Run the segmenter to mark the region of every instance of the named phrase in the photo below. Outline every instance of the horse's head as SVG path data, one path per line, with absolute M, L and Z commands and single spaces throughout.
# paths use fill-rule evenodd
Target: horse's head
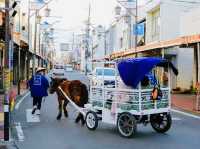
M 56 92 L 58 88 L 58 86 L 64 81 L 68 79 L 55 78 L 51 78 L 51 81 L 49 90 L 50 94 L 52 94 Z

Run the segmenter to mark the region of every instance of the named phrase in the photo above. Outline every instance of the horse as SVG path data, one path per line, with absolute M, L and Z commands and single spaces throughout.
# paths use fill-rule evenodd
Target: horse
M 74 80 L 70 81 L 66 79 L 55 78 L 51 78 L 52 82 L 51 80 L 50 88 L 49 90 L 50 94 L 56 93 L 58 97 L 59 112 L 57 116 L 57 120 L 60 120 L 62 116 L 62 110 L 63 108 L 65 117 L 69 117 L 68 116 L 67 108 L 66 108 L 69 101 L 64 96 L 58 87 L 60 87 L 73 102 L 80 107 L 84 107 L 84 103 L 85 105 L 88 101 L 88 93 L 87 86 L 80 81 L 78 80 Z M 79 113 L 75 121 L 75 123 L 77 123 L 81 120 L 83 126 L 85 122 L 84 117 L 79 111 Z M 63 103 L 64 101 L 64 105 Z

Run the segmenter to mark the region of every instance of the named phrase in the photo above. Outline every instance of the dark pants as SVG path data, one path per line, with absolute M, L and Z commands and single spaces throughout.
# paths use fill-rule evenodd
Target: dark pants
M 37 109 L 41 110 L 39 109 L 41 109 L 42 97 L 33 97 L 33 106 L 37 106 Z

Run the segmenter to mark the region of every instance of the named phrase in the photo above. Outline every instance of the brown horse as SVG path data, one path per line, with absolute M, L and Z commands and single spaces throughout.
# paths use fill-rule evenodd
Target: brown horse
M 72 101 L 80 107 L 84 107 L 84 103 L 85 105 L 88 101 L 88 91 L 86 85 L 81 82 L 78 80 L 74 80 L 70 81 L 66 79 L 52 78 L 51 84 L 50 87 L 50 92 L 52 95 L 55 91 L 57 93 L 58 99 L 59 108 L 59 112 L 57 116 L 57 120 L 60 120 L 62 116 L 62 108 L 64 111 L 65 117 L 68 117 L 68 113 L 66 107 L 69 101 L 67 100 L 59 89 L 58 87 L 60 86 L 61 88 Z M 82 124 L 84 124 L 85 123 L 83 115 L 80 113 L 79 113 L 75 121 L 77 124 L 81 119 Z M 63 103 L 64 101 L 64 105 Z

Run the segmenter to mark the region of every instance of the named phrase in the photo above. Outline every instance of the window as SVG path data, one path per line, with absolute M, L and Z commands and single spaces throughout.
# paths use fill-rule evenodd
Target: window
M 154 41 L 159 39 L 160 29 L 160 9 L 156 9 L 156 10 L 152 12 L 152 40 Z
M 115 70 L 113 69 L 97 69 L 96 71 L 96 75 L 100 76 L 103 75 L 103 71 L 104 73 L 104 75 L 107 76 L 115 76 Z
M 60 65 L 55 65 L 54 68 L 57 69 L 64 69 L 64 66 Z

